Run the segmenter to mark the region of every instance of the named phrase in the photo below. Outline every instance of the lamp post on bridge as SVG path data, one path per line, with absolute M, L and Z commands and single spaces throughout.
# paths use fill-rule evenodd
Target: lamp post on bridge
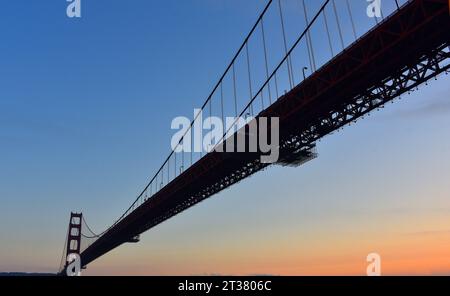
M 306 77 L 305 70 L 308 70 L 308 67 L 303 67 L 302 70 L 304 80 L 306 80 Z

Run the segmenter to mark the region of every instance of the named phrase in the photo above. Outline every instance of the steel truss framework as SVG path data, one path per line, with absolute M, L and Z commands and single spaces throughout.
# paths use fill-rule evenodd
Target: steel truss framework
M 450 50 L 449 45 L 445 44 L 428 55 L 423 56 L 417 64 L 404 68 L 394 75 L 384 80 L 368 89 L 363 93 L 353 98 L 352 102 L 344 106 L 339 110 L 334 110 L 324 117 L 319 118 L 306 130 L 293 137 L 284 145 L 297 147 L 300 149 L 313 143 L 324 136 L 333 132 L 348 124 L 355 122 L 358 118 L 362 118 L 370 112 L 376 109 L 381 108 L 388 102 L 416 88 L 420 85 L 444 72 L 447 73 L 450 67 Z

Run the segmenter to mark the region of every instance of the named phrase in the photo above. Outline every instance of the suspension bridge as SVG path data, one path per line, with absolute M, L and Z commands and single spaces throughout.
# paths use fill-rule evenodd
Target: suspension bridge
M 274 165 L 260 161 L 262 151 L 243 153 L 213 150 L 209 152 L 171 152 L 131 205 L 108 227 L 101 233 L 94 233 L 81 213 L 72 213 L 59 269 L 63 275 L 67 267 L 67 254 L 79 254 L 84 268 L 98 258 L 125 243 L 139 243 L 139 235 L 213 195 L 272 165 L 299 166 L 316 157 L 315 144 L 319 139 L 352 123 L 406 93 L 417 90 L 419 85 L 448 72 L 450 65 L 450 20 L 449 0 L 383 0 L 379 17 L 369 18 L 366 14 L 367 1 L 351 0 L 294 0 L 290 1 L 270 0 L 259 15 L 256 22 L 201 107 L 203 113 L 222 118 L 229 115 L 237 117 L 250 115 L 255 118 L 279 118 L 279 159 Z M 218 145 L 234 144 L 239 130 L 227 130 Z M 191 134 L 188 130 L 177 145 L 192 145 Z M 190 125 L 191 130 L 202 118 L 196 115 Z M 244 128 L 245 137 L 249 137 L 248 130 Z

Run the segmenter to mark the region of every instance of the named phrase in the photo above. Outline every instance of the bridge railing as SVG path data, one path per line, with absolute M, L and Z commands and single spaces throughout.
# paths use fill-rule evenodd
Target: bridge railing
M 269 0 L 261 14 L 222 75 L 190 124 L 168 156 L 128 209 L 110 227 L 100 234 L 91 233 L 85 237 L 87 243 L 83 244 L 83 250 L 99 237 L 148 200 L 183 172 L 203 157 L 219 142 L 237 128 L 237 120 L 230 126 L 224 129 L 224 135 L 221 139 L 208 138 L 204 139 L 204 147 L 198 150 L 193 140 L 195 126 L 213 126 L 213 117 L 220 119 L 222 123 L 226 122 L 226 117 L 244 118 L 256 116 L 284 94 L 307 78 L 384 19 L 388 15 L 394 12 L 407 2 L 407 0 L 381 0 L 381 14 L 377 17 L 369 17 L 367 8 L 370 3 L 363 0 Z M 180 152 L 175 152 L 182 147 L 191 148 Z

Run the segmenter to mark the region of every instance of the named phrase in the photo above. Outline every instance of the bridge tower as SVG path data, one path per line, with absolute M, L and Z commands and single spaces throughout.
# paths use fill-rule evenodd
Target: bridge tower
M 71 212 L 68 235 L 67 240 L 67 244 L 66 257 L 67 259 L 67 255 L 72 254 L 76 254 L 80 255 L 81 243 L 81 237 L 82 217 L 82 213 L 75 213 Z

